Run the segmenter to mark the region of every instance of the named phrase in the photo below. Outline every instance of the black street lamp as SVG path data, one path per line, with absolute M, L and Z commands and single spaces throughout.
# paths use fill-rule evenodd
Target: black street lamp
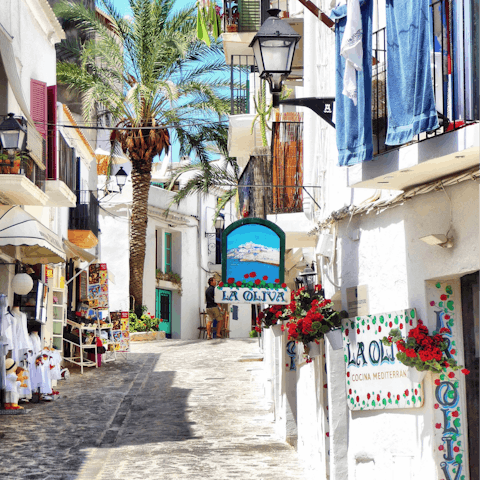
M 27 131 L 26 120 L 22 117 L 15 117 L 13 113 L 9 113 L 8 115 L 0 125 L 0 141 L 3 149 L 17 151 L 22 151 L 26 149 L 26 137 Z
M 282 88 L 282 82 L 291 72 L 294 53 L 297 45 L 301 37 L 290 25 L 278 17 L 280 9 L 271 9 L 267 11 L 271 15 L 263 24 L 252 40 L 249 46 L 252 47 L 258 68 L 260 77 L 261 78 L 268 81 L 273 98 L 273 106 L 278 108 L 280 95 Z
M 116 174 L 115 175 L 118 188 L 119 187 L 120 192 L 121 194 L 122 190 L 126 183 L 128 175 L 124 170 L 122 166 L 120 168 Z
M 306 287 L 306 289 L 309 293 L 313 293 L 315 288 L 315 279 L 316 273 L 315 271 L 313 261 L 310 267 L 308 263 L 302 273 L 301 272 L 297 278 L 300 277 L 298 280 L 300 282 Z

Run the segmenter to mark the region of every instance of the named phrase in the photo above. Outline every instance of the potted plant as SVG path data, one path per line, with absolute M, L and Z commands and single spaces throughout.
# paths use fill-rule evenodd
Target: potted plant
M 180 296 L 182 295 L 182 280 L 180 275 L 176 273 L 172 272 L 168 272 L 164 273 L 161 269 L 157 269 L 156 272 L 156 278 L 159 280 L 167 281 L 173 283 L 178 289 L 177 291 Z
M 324 299 L 321 293 L 321 285 L 316 285 L 313 293 L 311 294 L 303 287 L 292 293 L 292 300 L 283 315 L 289 317 L 287 325 L 289 340 L 302 341 L 305 352 L 310 358 L 320 354 L 319 346 L 319 342 L 326 334 L 335 329 L 340 329 L 342 319 L 348 316 L 347 311 L 338 312 L 333 309 L 333 302 L 329 299 Z
M 418 320 L 418 325 L 409 331 L 406 339 L 403 338 L 401 330 L 397 328 L 391 329 L 387 337 L 383 337 L 382 342 L 385 346 L 390 346 L 395 343 L 398 351 L 396 358 L 403 364 L 409 367 L 409 376 L 415 381 L 421 381 L 428 371 L 440 373 L 448 368 L 455 370 L 462 369 L 462 373 L 467 374 L 470 372 L 459 365 L 453 357 L 448 356 L 449 342 L 443 335 L 451 332 L 448 328 L 441 328 L 439 332 L 434 332 L 430 335 L 427 327 L 423 324 L 422 320 Z M 417 372 L 421 372 L 419 376 Z
M 238 23 L 239 17 L 238 6 L 234 6 L 227 12 L 226 12 L 222 15 L 222 19 L 224 19 L 225 26 L 226 30 L 226 32 L 237 32 L 238 30 Z

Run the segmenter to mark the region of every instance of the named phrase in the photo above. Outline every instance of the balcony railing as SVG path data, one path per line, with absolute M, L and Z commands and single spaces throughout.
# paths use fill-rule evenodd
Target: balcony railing
M 70 190 L 74 191 L 77 183 L 77 165 L 78 161 L 75 150 L 69 146 L 61 134 L 59 136 L 58 167 L 57 179 L 63 181 L 67 185 Z
M 451 2 L 444 0 L 437 0 L 430 3 L 431 13 L 432 43 L 430 57 L 435 99 L 440 128 L 432 132 L 420 134 L 413 139 L 412 144 L 462 128 L 479 120 L 479 81 L 475 73 L 478 69 L 478 27 L 474 23 L 474 12 L 469 6 L 471 2 L 457 1 L 455 13 L 452 11 Z M 386 86 L 386 74 L 388 67 L 388 60 L 386 54 L 386 28 L 373 33 L 373 51 L 374 61 L 372 76 L 372 118 L 374 149 L 374 155 L 400 147 L 385 145 L 387 127 L 388 109 Z
M 69 217 L 69 223 L 68 230 L 89 230 L 98 238 L 98 226 L 99 204 L 98 200 L 92 191 L 86 190 L 77 190 L 75 193 L 77 197 L 77 206 L 74 208 L 70 208 Z
M 303 212 L 303 123 L 299 121 L 278 121 L 273 123 L 272 144 L 271 152 L 268 148 L 259 149 L 250 159 L 239 181 L 239 196 L 241 212 L 244 217 L 264 217 L 269 214 Z M 297 115 L 300 119 L 300 114 L 290 113 L 290 115 Z
M 0 174 L 23 175 L 38 187 L 41 191 L 45 192 L 45 170 L 40 169 L 36 162 L 28 156 L 24 154 L 17 156 L 10 156 L 5 152 L 0 153 Z
M 255 76 L 251 75 L 256 69 L 253 55 L 231 55 L 231 80 L 230 84 L 231 94 L 231 115 L 247 114 L 250 113 L 250 93 L 256 91 L 255 86 Z

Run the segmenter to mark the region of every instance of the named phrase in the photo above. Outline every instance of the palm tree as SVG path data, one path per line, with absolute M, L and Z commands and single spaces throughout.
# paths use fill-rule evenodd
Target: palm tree
M 57 64 L 57 81 L 80 92 L 83 97 L 84 116 L 87 120 L 106 113 L 112 114 L 119 129 L 113 130 L 111 136 L 112 145 L 118 142 L 132 164 L 132 203 L 130 253 L 130 292 L 137 306 L 142 305 L 147 218 L 147 206 L 153 158 L 169 150 L 172 141 L 180 142 L 180 155 L 189 155 L 193 150 L 200 162 L 207 162 L 209 155 L 207 146 L 224 137 L 227 127 L 223 119 L 229 108 L 226 89 L 229 85 L 227 76 L 218 74 L 226 71 L 221 42 L 214 42 L 208 47 L 196 38 L 196 25 L 195 6 L 173 13 L 174 0 L 129 0 L 133 16 L 124 18 L 115 8 L 112 0 L 99 0 L 104 16 L 70 0 L 64 0 L 55 7 L 56 14 L 63 19 L 75 22 L 79 29 L 91 35 L 84 44 L 66 43 L 63 47 L 76 58 L 76 62 L 61 62 Z
M 176 193 L 169 205 L 169 209 L 174 205 L 179 205 L 186 197 L 196 194 L 206 195 L 210 193 L 216 192 L 220 195 L 214 212 L 213 221 L 219 216 L 220 212 L 231 199 L 235 198 L 238 190 L 238 186 L 240 170 L 235 158 L 231 158 L 227 157 L 223 162 L 216 163 L 207 161 L 196 162 L 192 162 L 176 170 L 174 175 L 170 181 L 168 189 L 171 190 L 177 180 L 181 175 L 194 172 L 194 174 Z M 226 151 L 226 142 L 220 142 L 221 150 Z

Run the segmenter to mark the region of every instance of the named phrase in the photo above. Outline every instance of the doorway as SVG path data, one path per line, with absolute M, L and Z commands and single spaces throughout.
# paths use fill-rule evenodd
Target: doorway
M 470 479 L 476 479 L 480 478 L 479 473 L 479 399 L 478 395 L 479 387 L 479 358 L 480 354 L 479 335 L 479 300 L 480 296 L 479 289 L 479 272 L 467 275 L 461 278 L 461 290 L 462 306 L 464 353 L 465 357 L 465 368 L 470 369 L 470 374 L 466 376 L 466 393 L 468 428 L 468 441 L 469 459 Z
M 156 288 L 156 317 L 161 319 L 162 321 L 159 325 L 159 331 L 166 331 L 166 338 L 171 338 L 172 329 L 171 326 L 172 323 L 171 318 L 171 314 L 172 292 L 167 290 L 160 289 Z

